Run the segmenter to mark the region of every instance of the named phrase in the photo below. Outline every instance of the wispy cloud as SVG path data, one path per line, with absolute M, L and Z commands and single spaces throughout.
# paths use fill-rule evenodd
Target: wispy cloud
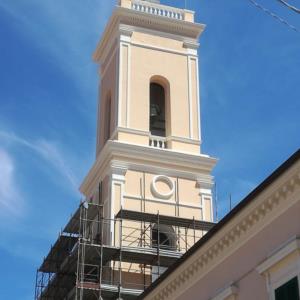
M 24 202 L 20 195 L 18 188 L 18 185 L 15 178 L 15 164 L 12 158 L 6 150 L 0 148 L 0 207 L 1 205 L 0 214 L 2 217 L 8 215 L 19 216 L 23 210 L 24 206 Z
M 63 155 L 54 142 L 50 142 L 42 139 L 35 141 L 30 141 L 20 137 L 15 134 L 11 132 L 0 131 L 0 138 L 4 139 L 10 142 L 16 143 L 29 149 L 33 151 L 42 158 L 60 175 L 64 178 L 66 178 L 69 184 L 72 191 L 77 191 L 79 182 L 69 166 L 67 165 L 66 161 L 66 157 Z

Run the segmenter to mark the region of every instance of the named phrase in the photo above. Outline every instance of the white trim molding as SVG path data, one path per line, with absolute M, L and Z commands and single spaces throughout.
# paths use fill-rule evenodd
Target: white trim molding
M 176 19 L 167 18 L 157 15 L 149 14 L 134 10 L 123 7 L 117 6 L 112 15 L 94 54 L 93 57 L 95 61 L 102 63 L 109 51 L 108 51 L 110 44 L 111 37 L 115 35 L 115 29 L 117 26 L 117 24 L 128 24 L 132 26 L 139 27 L 147 29 L 159 31 L 179 36 L 186 39 L 193 40 L 191 39 L 197 40 L 203 31 L 204 31 L 205 25 Z
M 275 290 L 286 283 L 290 280 L 296 277 L 298 281 L 298 287 L 300 282 L 300 237 L 294 237 L 282 245 L 276 250 L 264 261 L 259 265 L 256 269 L 259 273 L 265 277 L 270 300 L 275 300 Z M 300 291 L 299 296 L 300 298 Z
M 112 140 L 116 139 L 117 137 L 118 132 L 120 132 L 132 134 L 144 136 L 150 136 L 150 132 L 132 128 L 127 128 L 120 126 L 118 126 L 112 134 Z
M 135 145 L 122 142 L 109 140 L 107 141 L 80 187 L 80 190 L 83 194 L 88 195 L 92 192 L 102 173 L 104 175 L 109 163 L 113 160 L 120 166 L 122 166 L 126 169 L 147 170 L 145 169 L 153 170 L 156 174 L 160 170 L 164 175 L 182 174 L 183 178 L 199 179 L 201 178 L 202 183 L 210 183 L 213 178 L 210 174 L 217 162 L 217 159 L 210 157 L 198 154 L 176 152 L 168 149 L 159 150 L 148 146 Z M 115 156 L 119 159 L 114 159 Z
M 261 274 L 265 273 L 267 271 L 272 267 L 290 254 L 296 251 L 298 251 L 300 256 L 300 237 L 294 237 L 294 238 L 286 243 L 278 249 L 269 257 L 257 267 L 257 271 Z
M 196 90 L 197 96 L 197 104 L 198 120 L 197 118 L 198 125 L 197 123 L 198 131 L 198 137 L 200 141 L 202 140 L 201 125 L 201 113 L 200 96 L 200 85 L 199 80 L 200 82 L 199 73 L 199 61 L 197 56 L 196 61 L 196 75 L 197 91 Z M 201 148 L 200 151 L 201 153 Z
M 192 139 L 193 137 L 193 116 L 192 101 L 193 97 L 192 90 L 192 83 L 191 64 L 191 60 L 190 56 L 187 56 L 187 64 L 188 82 L 188 96 L 189 114 L 189 138 Z
M 238 292 L 238 288 L 234 285 L 231 285 L 224 289 L 220 292 L 214 297 L 209 300 L 224 300 L 231 296 L 234 297 L 236 296 Z M 233 299 L 235 298 L 231 298 L 229 299 Z
M 182 201 L 178 203 L 176 201 L 172 200 L 167 201 L 159 199 L 154 199 L 156 198 L 151 199 L 149 198 L 145 198 L 141 196 L 131 195 L 127 194 L 123 196 L 125 197 L 124 198 L 128 200 L 139 201 L 143 201 L 155 203 L 160 203 L 168 205 L 174 205 L 172 206 L 178 205 L 178 207 L 183 207 L 195 209 L 202 210 L 202 206 L 200 205 L 195 205 L 185 202 Z
M 175 189 L 175 185 L 173 181 L 168 177 L 164 175 L 156 175 L 158 176 L 154 176 L 152 181 L 151 184 L 151 191 L 152 193 L 155 197 L 167 200 L 168 199 L 174 194 Z M 160 192 L 156 186 L 157 182 L 161 182 L 160 181 L 165 183 L 167 184 L 169 188 L 169 192 L 165 193 Z
M 133 46 L 142 48 L 156 51 L 168 53 L 179 55 L 187 57 L 189 56 L 193 57 L 197 57 L 197 52 L 190 54 L 185 51 L 181 51 L 172 49 L 170 48 L 159 46 L 155 46 L 152 44 L 143 43 L 139 42 L 131 42 L 130 44 Z
M 173 136 L 167 136 L 167 141 L 175 141 L 185 143 L 196 145 L 201 145 L 201 141 L 197 139 L 188 138 L 176 136 L 171 135 Z
M 117 163 L 112 162 L 111 166 L 110 173 L 112 180 L 115 180 L 121 182 L 125 182 L 125 175 L 127 171 L 127 167 L 126 169 L 124 166 L 116 164 Z

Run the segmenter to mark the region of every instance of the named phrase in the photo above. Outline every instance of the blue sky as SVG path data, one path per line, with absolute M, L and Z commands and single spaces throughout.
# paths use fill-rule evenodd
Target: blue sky
M 0 204 L 0 299 L 25 300 L 33 299 L 35 271 L 57 236 L 59 231 L 79 202 L 78 186 L 94 160 L 98 68 L 92 61 L 91 56 L 115 3 L 107 0 L 87 0 L 83 1 L 63 0 L 0 0 Z M 202 118 L 203 152 L 221 159 L 214 172 L 218 188 L 218 210 L 221 217 L 228 211 L 230 194 L 235 205 L 273 170 L 299 148 L 300 102 L 300 34 L 291 30 L 252 5 L 249 0 L 187 0 L 187 8 L 197 11 L 197 21 L 207 24 L 207 28 L 200 41 L 201 114 Z M 281 5 L 275 0 L 256 0 L 264 5 L 300 28 L 300 17 Z M 161 3 L 184 7 L 184 0 L 165 1 Z

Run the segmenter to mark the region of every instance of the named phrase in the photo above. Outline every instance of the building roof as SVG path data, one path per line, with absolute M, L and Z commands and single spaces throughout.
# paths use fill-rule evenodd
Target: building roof
M 259 185 L 247 196 L 229 213 L 218 223 L 202 238 L 189 250 L 170 267 L 137 298 L 140 299 L 144 299 L 148 295 L 159 285 L 171 274 L 178 268 L 190 257 L 202 247 L 217 233 L 238 214 L 243 210 L 261 193 L 268 187 L 273 183 L 300 159 L 300 149 L 298 149 L 293 155 L 280 166 L 269 176 Z

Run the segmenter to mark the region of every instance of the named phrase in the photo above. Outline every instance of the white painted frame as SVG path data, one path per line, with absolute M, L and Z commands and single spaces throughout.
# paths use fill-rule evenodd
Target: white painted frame
M 259 265 L 256 269 L 260 274 L 265 276 L 267 288 L 269 296 L 269 300 L 275 300 L 275 290 L 295 277 L 297 277 L 298 281 L 299 293 L 300 298 L 300 237 L 294 237 L 288 241 L 284 244 L 279 247 L 275 252 Z M 291 254 L 297 252 L 295 259 L 291 262 L 279 270 L 273 271 L 272 273 L 271 268 L 278 264 L 284 259 Z
M 235 285 L 232 285 L 228 286 L 228 287 L 224 289 L 215 296 L 209 300 L 224 300 L 230 296 L 235 296 L 238 292 L 238 290 L 236 286 Z
M 152 193 L 155 197 L 167 200 L 174 194 L 175 190 L 175 185 L 173 181 L 168 177 L 164 175 L 156 175 L 158 176 L 154 176 L 151 183 L 151 191 Z M 166 193 L 162 193 L 158 191 L 156 184 L 159 181 L 166 183 L 170 189 L 170 191 Z

